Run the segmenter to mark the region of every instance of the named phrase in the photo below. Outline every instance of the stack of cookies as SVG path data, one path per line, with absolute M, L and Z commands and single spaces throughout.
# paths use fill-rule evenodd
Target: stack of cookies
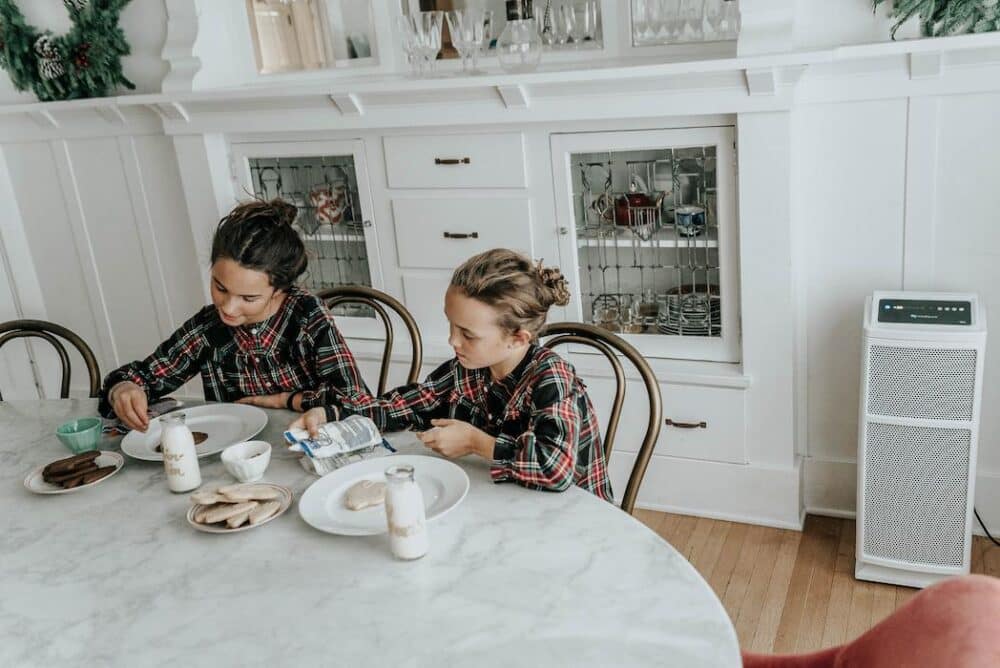
M 68 458 L 55 461 L 46 466 L 42 472 L 43 480 L 47 483 L 59 486 L 65 489 L 69 489 L 98 481 L 115 471 L 116 467 L 112 465 L 101 467 L 97 466 L 96 459 L 101 455 L 99 450 L 85 452 Z
M 263 484 L 240 484 L 221 487 L 212 492 L 200 491 L 191 495 L 191 500 L 195 505 L 193 520 L 200 524 L 222 528 L 235 529 L 247 524 L 254 526 L 267 520 L 276 514 L 281 507 L 282 492 L 278 488 Z

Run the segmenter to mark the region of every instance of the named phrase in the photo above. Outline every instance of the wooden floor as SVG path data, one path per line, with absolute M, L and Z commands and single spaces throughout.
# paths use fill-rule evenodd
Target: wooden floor
M 730 615 L 743 650 L 780 653 L 804 652 L 840 644 L 853 639 L 893 612 L 919 590 L 854 580 L 855 521 L 808 515 L 802 532 L 649 511 L 637 510 L 635 516 L 681 551 L 710 584 Z M 974 537 L 972 557 L 972 572 L 1000 576 L 1000 548 L 981 537 Z

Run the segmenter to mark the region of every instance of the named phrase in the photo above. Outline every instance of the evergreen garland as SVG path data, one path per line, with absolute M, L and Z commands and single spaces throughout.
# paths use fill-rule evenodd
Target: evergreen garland
M 25 22 L 24 17 L 13 0 L 0 0 L 0 66 L 7 70 L 17 90 L 31 89 L 41 101 L 47 101 L 106 96 L 120 84 L 131 90 L 136 86 L 123 75 L 121 57 L 130 53 L 130 47 L 118 23 L 120 12 L 131 0 L 62 0 L 74 24 L 66 34 L 58 36 L 47 30 L 41 31 Z
M 924 36 L 938 36 L 985 32 L 1000 30 L 1000 0 L 894 0 L 890 16 L 896 21 L 891 31 L 892 39 L 902 24 L 915 15 L 920 15 L 921 31 Z M 873 8 L 876 9 L 887 0 L 873 0 Z

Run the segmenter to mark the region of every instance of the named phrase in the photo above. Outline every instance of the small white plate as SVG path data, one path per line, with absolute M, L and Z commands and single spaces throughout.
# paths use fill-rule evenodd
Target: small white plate
M 181 409 L 186 417 L 185 421 L 191 432 L 200 431 L 207 435 L 207 439 L 195 447 L 198 457 L 202 458 L 220 452 L 232 444 L 251 439 L 264 429 L 268 420 L 267 414 L 260 408 L 246 404 L 220 403 Z M 136 459 L 151 461 L 163 461 L 162 453 L 154 449 L 160 444 L 162 428 L 158 418 L 151 421 L 149 427 L 145 433 L 134 430 L 129 432 L 121 441 L 121 448 L 124 453 Z
M 336 470 L 324 476 L 312 484 L 301 497 L 298 505 L 300 516 L 309 524 L 320 531 L 343 535 L 378 535 L 387 531 L 384 507 L 380 504 L 357 511 L 349 510 L 345 505 L 346 492 L 354 484 L 362 480 L 385 481 L 384 472 L 390 466 L 408 464 L 414 467 L 416 481 L 423 495 L 427 520 L 432 520 L 442 516 L 459 504 L 467 494 L 470 482 L 467 473 L 454 463 L 442 458 L 412 455 L 392 455 L 355 463 Z
M 24 480 L 25 489 L 38 494 L 64 494 L 76 492 L 104 482 L 116 474 L 124 465 L 124 458 L 118 453 L 110 451 L 101 451 L 100 455 L 94 460 L 99 468 L 112 465 L 116 467 L 110 474 L 94 482 L 67 489 L 57 485 L 48 483 L 43 480 L 42 472 L 46 465 L 41 466 L 29 473 Z
M 267 519 L 255 525 L 245 524 L 239 527 L 231 529 L 226 526 L 224 522 L 216 524 L 202 524 L 194 521 L 194 514 L 202 505 L 195 504 L 190 507 L 186 515 L 188 523 L 196 529 L 203 532 L 227 534 L 245 531 L 263 526 L 283 514 L 290 507 L 293 496 L 291 490 L 286 487 L 271 483 L 255 482 L 246 484 L 257 486 L 264 485 L 278 490 L 282 495 L 278 500 L 281 504 L 277 512 Z

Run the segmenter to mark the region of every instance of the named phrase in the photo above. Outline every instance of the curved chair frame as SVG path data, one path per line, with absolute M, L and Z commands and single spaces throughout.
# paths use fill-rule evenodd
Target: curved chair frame
M 86 363 L 90 382 L 89 397 L 97 397 L 100 389 L 101 377 L 97 360 L 91 349 L 81 337 L 63 326 L 47 321 L 28 319 L 22 319 L 0 323 L 0 347 L 12 340 L 20 338 L 40 338 L 51 344 L 59 355 L 62 368 L 60 391 L 60 398 L 68 398 L 71 375 L 71 363 L 64 345 L 56 337 L 66 340 L 76 348 Z
M 590 324 L 565 322 L 548 324 L 539 332 L 539 339 L 548 338 L 543 345 L 550 349 L 562 344 L 581 344 L 597 349 L 607 358 L 612 367 L 616 382 L 616 391 L 604 441 L 605 460 L 609 463 L 623 405 L 626 381 L 624 369 L 618 356 L 622 355 L 632 363 L 639 373 L 646 388 L 649 399 L 649 418 L 644 439 L 640 447 L 621 502 L 621 509 L 632 515 L 638 493 L 661 429 L 662 399 L 658 383 L 649 365 L 638 351 L 628 342 L 608 331 Z
M 374 310 L 381 320 L 386 332 L 385 342 L 379 376 L 378 392 L 379 396 L 385 392 L 394 338 L 393 326 L 386 307 L 395 312 L 402 320 L 408 332 L 411 341 L 412 357 L 407 377 L 407 383 L 413 383 L 417 381 L 422 363 L 422 339 L 415 320 L 403 304 L 388 294 L 376 289 L 364 286 L 339 286 L 318 291 L 315 295 L 330 308 L 346 303 L 354 303 L 366 305 Z

